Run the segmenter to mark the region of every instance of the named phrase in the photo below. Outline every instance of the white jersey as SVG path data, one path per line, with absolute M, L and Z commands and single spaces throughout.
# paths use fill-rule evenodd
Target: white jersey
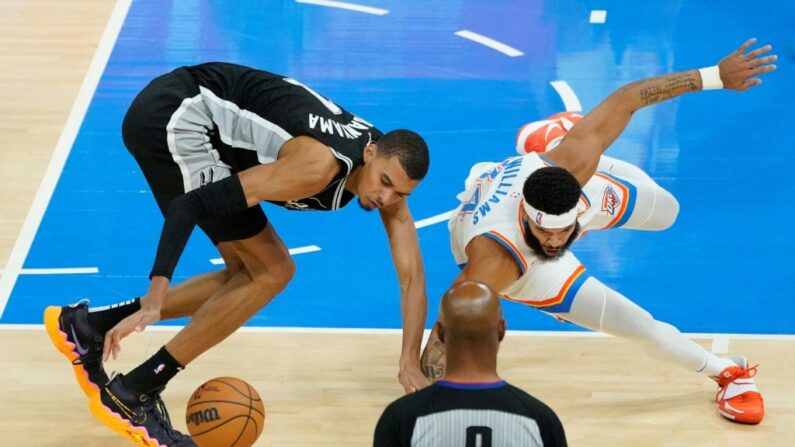
M 463 203 L 452 213 L 449 223 L 452 250 L 457 263 L 462 268 L 467 263 L 466 246 L 476 236 L 487 237 L 499 243 L 513 256 L 521 270 L 522 276 L 499 294 L 505 298 L 538 307 L 549 312 L 567 312 L 573 297 L 588 276 L 577 258 L 568 250 L 556 260 L 546 260 L 538 257 L 526 243 L 525 232 L 530 230 L 521 222 L 522 191 L 525 180 L 536 170 L 551 164 L 536 153 L 508 158 L 500 163 L 477 163 L 471 170 L 465 184 L 465 191 L 457 197 Z M 587 231 L 620 226 L 627 222 L 632 213 L 636 196 L 634 185 L 629 181 L 609 173 L 608 165 L 612 159 L 604 156 L 600 169 L 584 187 L 578 206 L 578 219 L 582 235 Z

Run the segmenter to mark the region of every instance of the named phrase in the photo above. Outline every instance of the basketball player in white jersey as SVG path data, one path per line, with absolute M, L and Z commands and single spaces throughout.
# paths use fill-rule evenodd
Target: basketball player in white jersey
M 562 114 L 542 123 L 531 123 L 520 131 L 517 149 L 526 155 L 509 158 L 500 163 L 479 163 L 472 168 L 459 206 L 452 214 L 449 223 L 452 251 L 462 271 L 455 281 L 479 280 L 498 290 L 503 298 L 535 307 L 560 319 L 640 343 L 655 357 L 711 377 L 720 384 L 716 400 L 720 414 L 736 422 L 758 424 L 764 416 L 763 401 L 752 380 L 757 368 L 749 366 L 745 358 L 720 358 L 702 348 L 669 324 L 655 320 L 648 312 L 588 274 L 585 268 L 567 248 L 580 235 L 587 231 L 618 227 L 647 230 L 663 230 L 672 225 L 678 213 L 677 200 L 636 166 L 601 155 L 621 133 L 637 109 L 693 91 L 723 88 L 742 92 L 761 83 L 757 76 L 775 69 L 776 55 L 763 56 L 772 48 L 767 46 L 745 53 L 756 40 L 750 39 L 714 67 L 675 73 L 631 83 L 617 90 L 585 116 Z M 430 377 L 440 377 L 444 369 L 444 349 L 433 332 L 423 355 L 423 369 Z

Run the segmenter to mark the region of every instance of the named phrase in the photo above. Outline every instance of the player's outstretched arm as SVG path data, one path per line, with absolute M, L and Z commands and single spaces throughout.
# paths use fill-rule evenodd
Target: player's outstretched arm
M 684 71 L 642 80 L 628 84 L 615 91 L 573 127 L 555 150 L 546 155 L 549 160 L 571 171 L 583 186 L 595 172 L 601 155 L 625 129 L 633 113 L 641 108 L 691 92 L 706 89 L 724 89 L 744 91 L 762 83 L 757 76 L 775 70 L 776 55 L 765 55 L 773 48 L 768 45 L 746 52 L 757 40 L 751 38 L 733 52 L 721 60 L 718 65 L 697 70 Z
M 390 247 L 400 286 L 403 333 L 398 379 L 407 394 L 431 384 L 421 373 L 419 359 L 422 336 L 427 314 L 427 298 L 425 274 L 414 221 L 405 198 L 393 205 L 378 209 L 389 239 Z

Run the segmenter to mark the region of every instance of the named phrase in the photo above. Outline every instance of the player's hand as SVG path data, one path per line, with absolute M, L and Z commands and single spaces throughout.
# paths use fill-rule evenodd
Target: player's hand
M 756 38 L 752 38 L 745 42 L 736 50 L 721 60 L 718 64 L 721 80 L 725 89 L 740 91 L 744 91 L 762 83 L 762 80 L 757 77 L 762 74 L 770 72 L 776 69 L 776 66 L 771 63 L 777 61 L 777 54 L 763 56 L 772 50 L 772 45 L 766 45 L 749 52 L 745 53 L 752 45 L 756 43 Z
M 120 321 L 118 324 L 105 334 L 103 353 L 103 361 L 107 362 L 111 356 L 116 359 L 121 349 L 120 344 L 121 340 L 129 335 L 133 332 L 142 332 L 146 326 L 160 321 L 161 315 L 160 306 L 151 303 L 142 298 L 141 303 L 142 307 L 136 312 Z
M 398 380 L 403 387 L 406 394 L 411 393 L 430 385 L 431 383 L 422 373 L 418 365 L 401 367 L 398 376 Z

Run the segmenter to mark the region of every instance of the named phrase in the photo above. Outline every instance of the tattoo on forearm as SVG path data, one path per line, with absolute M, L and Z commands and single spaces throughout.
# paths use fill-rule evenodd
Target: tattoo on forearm
M 440 340 L 435 340 L 428 344 L 422 354 L 421 359 L 421 368 L 423 373 L 428 379 L 435 380 L 440 378 L 444 375 L 446 363 L 446 353 L 444 345 Z
M 639 81 L 638 86 L 642 87 L 639 92 L 641 101 L 642 100 L 645 106 L 669 99 L 687 92 L 697 90 L 697 75 L 693 73 L 688 72 L 686 73 L 678 73 L 659 77 L 648 80 Z

